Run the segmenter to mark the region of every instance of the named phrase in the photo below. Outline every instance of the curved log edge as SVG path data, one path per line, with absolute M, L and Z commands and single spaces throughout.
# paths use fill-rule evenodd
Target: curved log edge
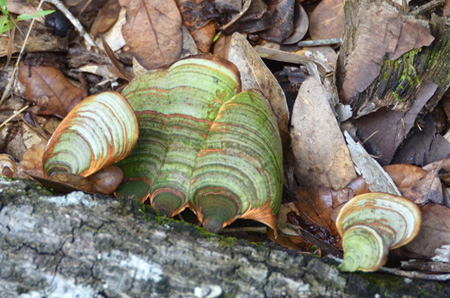
M 345 274 L 338 271 L 335 263 L 312 256 L 274 246 L 255 245 L 245 241 L 208 234 L 197 228 L 185 223 L 162 219 L 151 212 L 142 212 L 142 206 L 125 203 L 109 197 L 88 195 L 81 192 L 74 192 L 64 196 L 53 196 L 32 181 L 22 180 L 7 180 L 0 177 L 0 297 L 206 297 L 214 291 L 223 293 L 218 297 L 372 297 L 423 296 L 450 297 L 450 284 L 446 283 L 413 280 L 380 273 L 363 273 Z

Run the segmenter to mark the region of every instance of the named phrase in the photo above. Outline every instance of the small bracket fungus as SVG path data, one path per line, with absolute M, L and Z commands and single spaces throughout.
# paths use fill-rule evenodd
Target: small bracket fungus
M 386 263 L 389 250 L 405 245 L 409 242 L 418 234 L 421 222 L 421 214 L 420 210 L 415 203 L 405 198 L 392 195 L 385 193 L 367 193 L 355 197 L 346 204 L 341 210 L 337 218 L 336 224 L 339 233 L 343 239 L 344 261 L 338 268 L 343 271 L 353 272 L 358 270 L 363 271 L 376 271 Z

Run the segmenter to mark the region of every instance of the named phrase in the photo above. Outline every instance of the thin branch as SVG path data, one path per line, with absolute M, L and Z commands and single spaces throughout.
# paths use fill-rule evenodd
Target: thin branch
M 28 105 L 27 105 L 23 107 L 18 111 L 14 111 L 12 116 L 11 116 L 2 123 L 0 124 L 0 128 L 2 128 L 4 126 L 14 118 L 16 117 L 30 106 Z

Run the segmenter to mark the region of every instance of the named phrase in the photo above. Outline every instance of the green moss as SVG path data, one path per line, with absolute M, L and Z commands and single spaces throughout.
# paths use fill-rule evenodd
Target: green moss
M 383 75 L 383 80 L 386 82 L 390 80 L 397 80 L 397 84 L 394 84 L 395 87 L 393 89 L 392 94 L 394 98 L 397 102 L 402 102 L 402 95 L 406 93 L 411 88 L 415 89 L 421 85 L 421 81 L 414 66 L 414 63 L 417 56 L 421 49 L 414 49 L 404 54 L 404 55 L 399 58 L 395 60 L 386 60 L 382 69 L 381 72 Z M 400 77 L 397 75 L 400 74 Z
M 399 293 L 403 293 L 408 296 L 408 295 L 412 295 L 415 297 L 431 297 L 430 293 L 434 293 L 438 297 L 445 294 L 445 288 L 442 284 L 437 282 L 433 283 L 433 287 L 425 286 L 426 282 L 419 280 L 410 281 L 409 283 L 405 282 L 405 278 L 400 276 L 391 276 L 387 279 L 385 273 L 373 272 L 375 273 L 357 273 L 370 285 L 371 289 L 376 291 L 383 296 L 389 297 L 393 297 Z

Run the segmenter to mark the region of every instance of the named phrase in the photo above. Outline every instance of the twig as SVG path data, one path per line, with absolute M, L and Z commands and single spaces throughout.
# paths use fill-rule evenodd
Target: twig
M 298 46 L 303 47 L 321 46 L 328 45 L 336 45 L 334 44 L 340 45 L 342 42 L 342 38 L 333 38 L 331 39 L 310 40 L 307 40 L 298 42 Z
M 86 31 L 82 25 L 77 18 L 75 18 L 72 14 L 65 6 L 60 0 L 46 0 L 44 1 L 53 4 L 57 9 L 63 13 L 68 20 L 73 24 L 76 29 L 83 37 L 89 45 L 95 48 L 99 48 L 98 47 L 92 37 Z
M 421 6 L 420 6 L 411 12 L 414 15 L 418 15 L 435 8 L 442 5 L 447 1 L 445 0 L 433 0 Z
M 21 57 L 25 48 L 27 42 L 30 34 L 35 22 L 36 18 L 33 18 L 30 25 L 23 43 L 19 54 L 8 84 L 6 87 L 4 92 L 0 100 L 0 106 L 1 106 L 5 99 L 8 97 L 12 87 L 15 81 L 15 77 Z M 45 0 L 40 0 L 39 4 L 37 8 L 37 11 L 39 11 L 44 1 Z
M 253 233 L 266 234 L 267 227 L 240 227 L 238 228 L 226 228 L 221 231 L 222 234 L 235 233 Z
M 40 125 L 36 124 L 36 127 L 32 125 L 27 121 L 25 119 L 22 114 L 18 113 L 18 115 L 26 126 L 38 135 L 44 140 L 47 141 L 49 140 L 49 136 L 47 135 L 45 131 Z
M 12 116 L 11 116 L 2 123 L 0 124 L 0 128 L 4 126 L 14 118 L 16 117 L 30 106 L 28 105 L 27 105 L 23 107 L 18 111 L 14 111 Z

